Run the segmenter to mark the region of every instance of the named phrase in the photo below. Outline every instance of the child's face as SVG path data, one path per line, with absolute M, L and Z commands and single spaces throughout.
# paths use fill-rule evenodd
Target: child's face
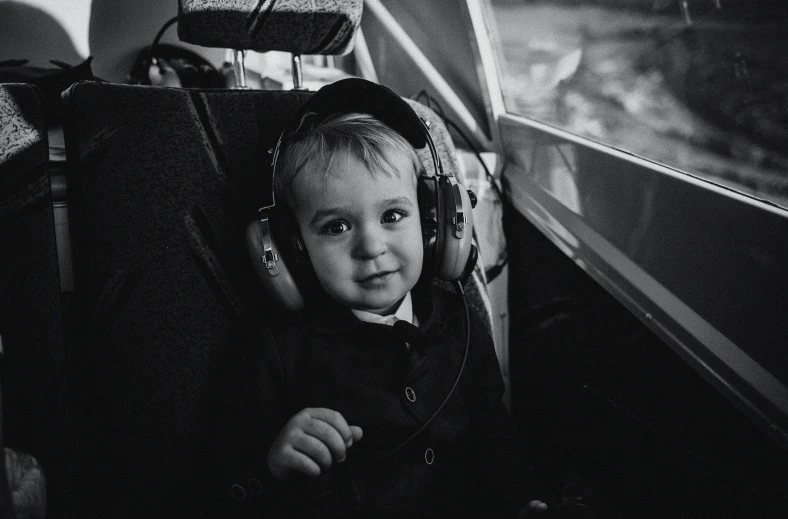
M 296 218 L 313 268 L 322 286 L 332 298 L 351 308 L 386 315 L 392 313 L 397 302 L 416 284 L 422 270 L 423 248 L 415 175 L 412 162 L 404 153 L 391 151 L 388 157 L 394 171 L 371 173 L 363 163 L 351 155 L 346 158 L 336 157 L 326 175 L 323 174 L 327 160 L 314 160 L 294 181 L 294 203 Z

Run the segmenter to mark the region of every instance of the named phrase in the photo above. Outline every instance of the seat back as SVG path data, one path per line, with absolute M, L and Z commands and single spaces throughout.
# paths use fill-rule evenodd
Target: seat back
M 271 317 L 282 310 L 265 305 L 249 263 L 243 231 L 260 205 L 264 170 L 271 163 L 267 150 L 273 148 L 288 116 L 309 95 L 301 92 L 272 92 L 229 90 L 201 91 L 85 82 L 73 85 L 66 93 L 68 119 L 66 133 L 74 244 L 76 289 L 86 301 L 78 379 L 83 391 L 74 395 L 81 407 L 80 450 L 94 453 L 81 472 L 95 476 L 117 497 L 117 511 L 139 508 L 140 498 L 153 502 L 167 497 L 189 506 L 187 474 L 194 474 L 202 429 L 201 401 L 234 321 L 248 314 Z
M 0 334 L 5 354 L 3 365 L 3 419 L 6 444 L 34 455 L 40 460 L 47 460 L 47 436 L 51 433 L 60 383 L 60 373 L 64 352 L 63 323 L 55 230 L 48 164 L 48 144 L 42 110 L 42 96 L 34 86 L 23 84 L 1 84 L 0 89 Z

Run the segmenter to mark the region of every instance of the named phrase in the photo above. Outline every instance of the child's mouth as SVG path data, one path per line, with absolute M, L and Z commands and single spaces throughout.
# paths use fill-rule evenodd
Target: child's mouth
M 392 271 L 384 271 L 373 274 L 363 278 L 358 282 L 361 284 L 373 284 L 371 285 L 382 283 L 388 280 L 396 271 L 396 270 Z

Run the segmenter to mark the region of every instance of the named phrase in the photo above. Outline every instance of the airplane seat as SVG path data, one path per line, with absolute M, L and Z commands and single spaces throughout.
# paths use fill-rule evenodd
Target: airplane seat
M 68 192 L 76 290 L 84 307 L 68 390 L 73 452 L 65 456 L 77 464 L 76 476 L 58 482 L 72 498 L 57 517 L 96 515 L 111 517 L 199 516 L 201 506 L 198 482 L 206 421 L 202 405 L 213 374 L 221 363 L 233 325 L 249 314 L 274 319 L 281 310 L 266 301 L 249 263 L 244 231 L 271 189 L 264 186 L 276 141 L 291 113 L 308 97 L 308 92 L 172 88 L 87 82 L 74 83 L 64 94 Z M 335 42 L 337 17 L 359 24 L 361 0 L 335 3 L 336 17 L 321 13 L 299 31 L 299 40 L 310 33 L 309 52 L 338 47 Z M 279 1 L 267 15 L 265 26 L 295 23 L 290 15 L 279 14 L 289 3 Z M 183 26 L 191 26 L 190 10 L 182 6 Z M 353 29 L 336 41 L 352 42 Z M 342 14 L 352 4 L 351 16 Z
M 72 85 L 64 94 L 66 147 L 75 287 L 84 305 L 79 347 L 69 379 L 72 433 L 79 476 L 63 482 L 74 499 L 69 510 L 61 510 L 61 517 L 99 514 L 114 517 L 167 516 L 200 516 L 202 505 L 198 489 L 207 420 L 203 406 L 213 377 L 226 357 L 228 339 L 235 324 L 250 315 L 274 321 L 283 310 L 268 302 L 248 259 L 244 231 L 270 193 L 271 153 L 288 118 L 310 94 L 304 90 L 282 91 L 171 88 L 83 81 Z M 247 2 L 246 12 L 224 1 L 180 0 L 178 30 L 181 40 L 202 45 L 241 49 L 337 54 L 350 47 L 361 16 L 362 0 L 322 2 Z M 449 133 L 435 114 L 420 105 L 416 108 L 443 134 L 436 142 L 444 164 L 458 172 Z M 472 285 L 484 307 L 483 273 L 477 269 Z
M 49 463 L 52 453 L 49 448 L 60 388 L 60 370 L 64 354 L 63 317 L 51 190 L 48 163 L 48 145 L 40 91 L 30 84 L 0 84 L 0 346 L 2 389 L 2 400 L 0 404 L 0 444 L 20 453 L 28 453 L 45 464 Z M 46 494 L 41 480 L 30 480 L 31 487 L 37 487 L 45 504 Z M 4 453 L 0 447 L 0 458 L 6 458 L 11 452 Z M 0 470 L 5 468 L 5 459 L 0 459 Z M 18 495 L 14 500 L 19 507 Z

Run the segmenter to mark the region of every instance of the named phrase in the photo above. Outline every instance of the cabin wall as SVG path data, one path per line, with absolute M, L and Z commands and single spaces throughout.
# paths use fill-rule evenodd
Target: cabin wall
M 48 60 L 56 60 L 75 65 L 93 55 L 92 69 L 96 76 L 110 82 L 123 84 L 140 50 L 150 45 L 157 32 L 167 20 L 177 15 L 178 3 L 174 0 L 71 0 L 63 1 L 41 0 L 12 0 L 0 2 L 0 61 L 12 59 L 29 59 L 29 66 L 52 67 Z M 182 43 L 178 40 L 176 28 L 172 27 L 166 32 L 161 41 L 181 45 L 202 55 L 218 66 L 223 62 L 225 49 L 210 49 Z
M 489 137 L 490 131 L 481 81 L 477 67 L 475 43 L 469 29 L 467 8 L 465 0 L 385 0 L 380 3 L 387 9 L 451 88 L 479 124 L 483 132 Z M 386 29 L 373 15 L 372 11 L 367 9 L 362 19 L 361 27 L 370 51 L 380 82 L 390 87 L 402 96 L 414 96 L 424 89 L 433 97 L 441 97 L 414 65 L 413 62 L 398 46 Z M 459 123 L 459 119 L 445 101 L 443 107 L 449 116 Z
M 505 206 L 504 225 L 509 251 L 509 292 L 512 412 L 541 482 L 557 494 L 572 476 L 582 483 L 571 490 L 576 495 L 583 493 L 602 517 L 770 517 L 773 510 L 788 509 L 788 495 L 784 478 L 773 476 L 788 473 L 788 458 L 785 452 L 624 307 L 512 206 Z

